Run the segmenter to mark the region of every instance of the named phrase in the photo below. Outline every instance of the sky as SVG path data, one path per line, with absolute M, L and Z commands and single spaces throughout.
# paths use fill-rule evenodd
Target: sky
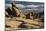
M 25 1 L 32 2 L 30 1 L 37 2 L 45 2 L 42 0 L 6 0 L 9 1 Z
M 21 12 L 29 12 L 35 10 L 37 12 L 42 12 L 44 8 L 44 6 L 43 2 L 31 2 L 34 0 L 30 1 L 22 1 L 18 0 L 20 1 L 16 0 L 16 5 L 16 6 L 22 10 L 24 10 Z M 10 1 L 12 0 L 6 0 L 5 4 L 6 2 L 6 8 L 9 7 L 13 6 L 11 4 L 12 1 L 15 1 L 15 0 Z M 40 1 L 41 1 L 42 0 L 40 0 Z

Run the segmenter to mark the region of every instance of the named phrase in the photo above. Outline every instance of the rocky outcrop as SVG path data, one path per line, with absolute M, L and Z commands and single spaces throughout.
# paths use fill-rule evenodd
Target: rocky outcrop
M 21 11 L 18 7 L 15 7 L 17 6 L 13 3 L 11 4 L 12 6 L 11 10 L 10 8 L 5 9 L 7 10 L 5 11 L 9 14 L 6 14 L 6 17 L 10 15 L 10 16 L 15 17 L 26 17 Z
M 12 30 L 16 29 L 14 30 L 19 29 L 38 29 L 43 28 L 44 24 L 43 26 L 43 22 L 33 21 L 35 20 L 26 19 L 18 17 L 16 17 L 9 19 L 7 17 L 6 21 L 6 25 L 10 26 L 11 27 L 6 27 L 6 29 L 7 31 L 7 28 L 11 28 L 11 30 Z
M 22 12 L 21 14 L 21 10 L 18 8 L 16 6 L 13 2 L 12 4 L 12 8 L 7 8 L 6 11 L 6 19 L 5 17 L 6 24 L 5 22 L 6 27 L 6 31 L 13 31 L 17 29 L 17 30 L 20 29 L 37 29 L 44 28 L 44 22 L 43 24 L 42 19 L 39 18 L 35 19 L 33 17 L 33 13 L 30 13 L 25 16 Z

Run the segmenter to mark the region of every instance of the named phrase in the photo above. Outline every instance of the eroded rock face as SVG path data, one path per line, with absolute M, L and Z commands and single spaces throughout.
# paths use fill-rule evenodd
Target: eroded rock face
M 24 14 L 23 15 L 19 8 L 17 8 L 15 4 L 12 3 L 12 8 L 11 9 L 9 8 L 6 9 L 6 12 L 9 13 L 5 15 L 7 16 L 18 17 L 25 17 L 23 16 Z
M 20 17 L 20 13 L 19 10 L 14 7 L 13 8 L 13 12 L 16 12 L 12 14 L 15 14 L 15 17 Z
M 31 12 L 26 15 L 26 19 L 33 19 L 33 13 Z

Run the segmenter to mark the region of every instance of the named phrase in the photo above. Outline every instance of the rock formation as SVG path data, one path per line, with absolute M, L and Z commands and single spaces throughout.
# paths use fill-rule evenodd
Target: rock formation
M 5 29 L 6 31 L 12 31 L 17 29 L 39 29 L 39 28 L 43 28 L 44 27 L 44 23 L 43 22 L 41 22 L 40 18 L 39 19 L 35 19 L 33 20 L 33 13 L 30 13 L 25 16 L 23 13 L 22 14 L 20 9 L 18 7 L 16 7 L 16 5 L 14 3 L 12 3 L 12 8 L 8 8 L 6 9 L 6 18 L 5 18 L 6 23 L 5 24 L 6 25 L 6 29 Z M 8 17 L 11 17 L 10 19 Z M 13 18 L 12 18 L 13 17 Z

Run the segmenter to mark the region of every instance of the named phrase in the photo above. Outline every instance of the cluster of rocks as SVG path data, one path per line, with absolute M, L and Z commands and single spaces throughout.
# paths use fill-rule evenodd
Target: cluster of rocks
M 12 8 L 7 8 L 6 11 L 5 15 L 6 15 L 5 21 L 7 22 L 5 23 L 6 27 L 5 25 L 6 29 L 4 30 L 9 31 L 19 30 L 26 29 L 37 29 L 44 28 L 44 23 L 43 23 L 41 18 L 34 19 L 33 14 L 34 13 L 30 13 L 25 16 L 26 15 L 22 14 L 20 9 L 16 7 L 14 3 L 12 3 Z

